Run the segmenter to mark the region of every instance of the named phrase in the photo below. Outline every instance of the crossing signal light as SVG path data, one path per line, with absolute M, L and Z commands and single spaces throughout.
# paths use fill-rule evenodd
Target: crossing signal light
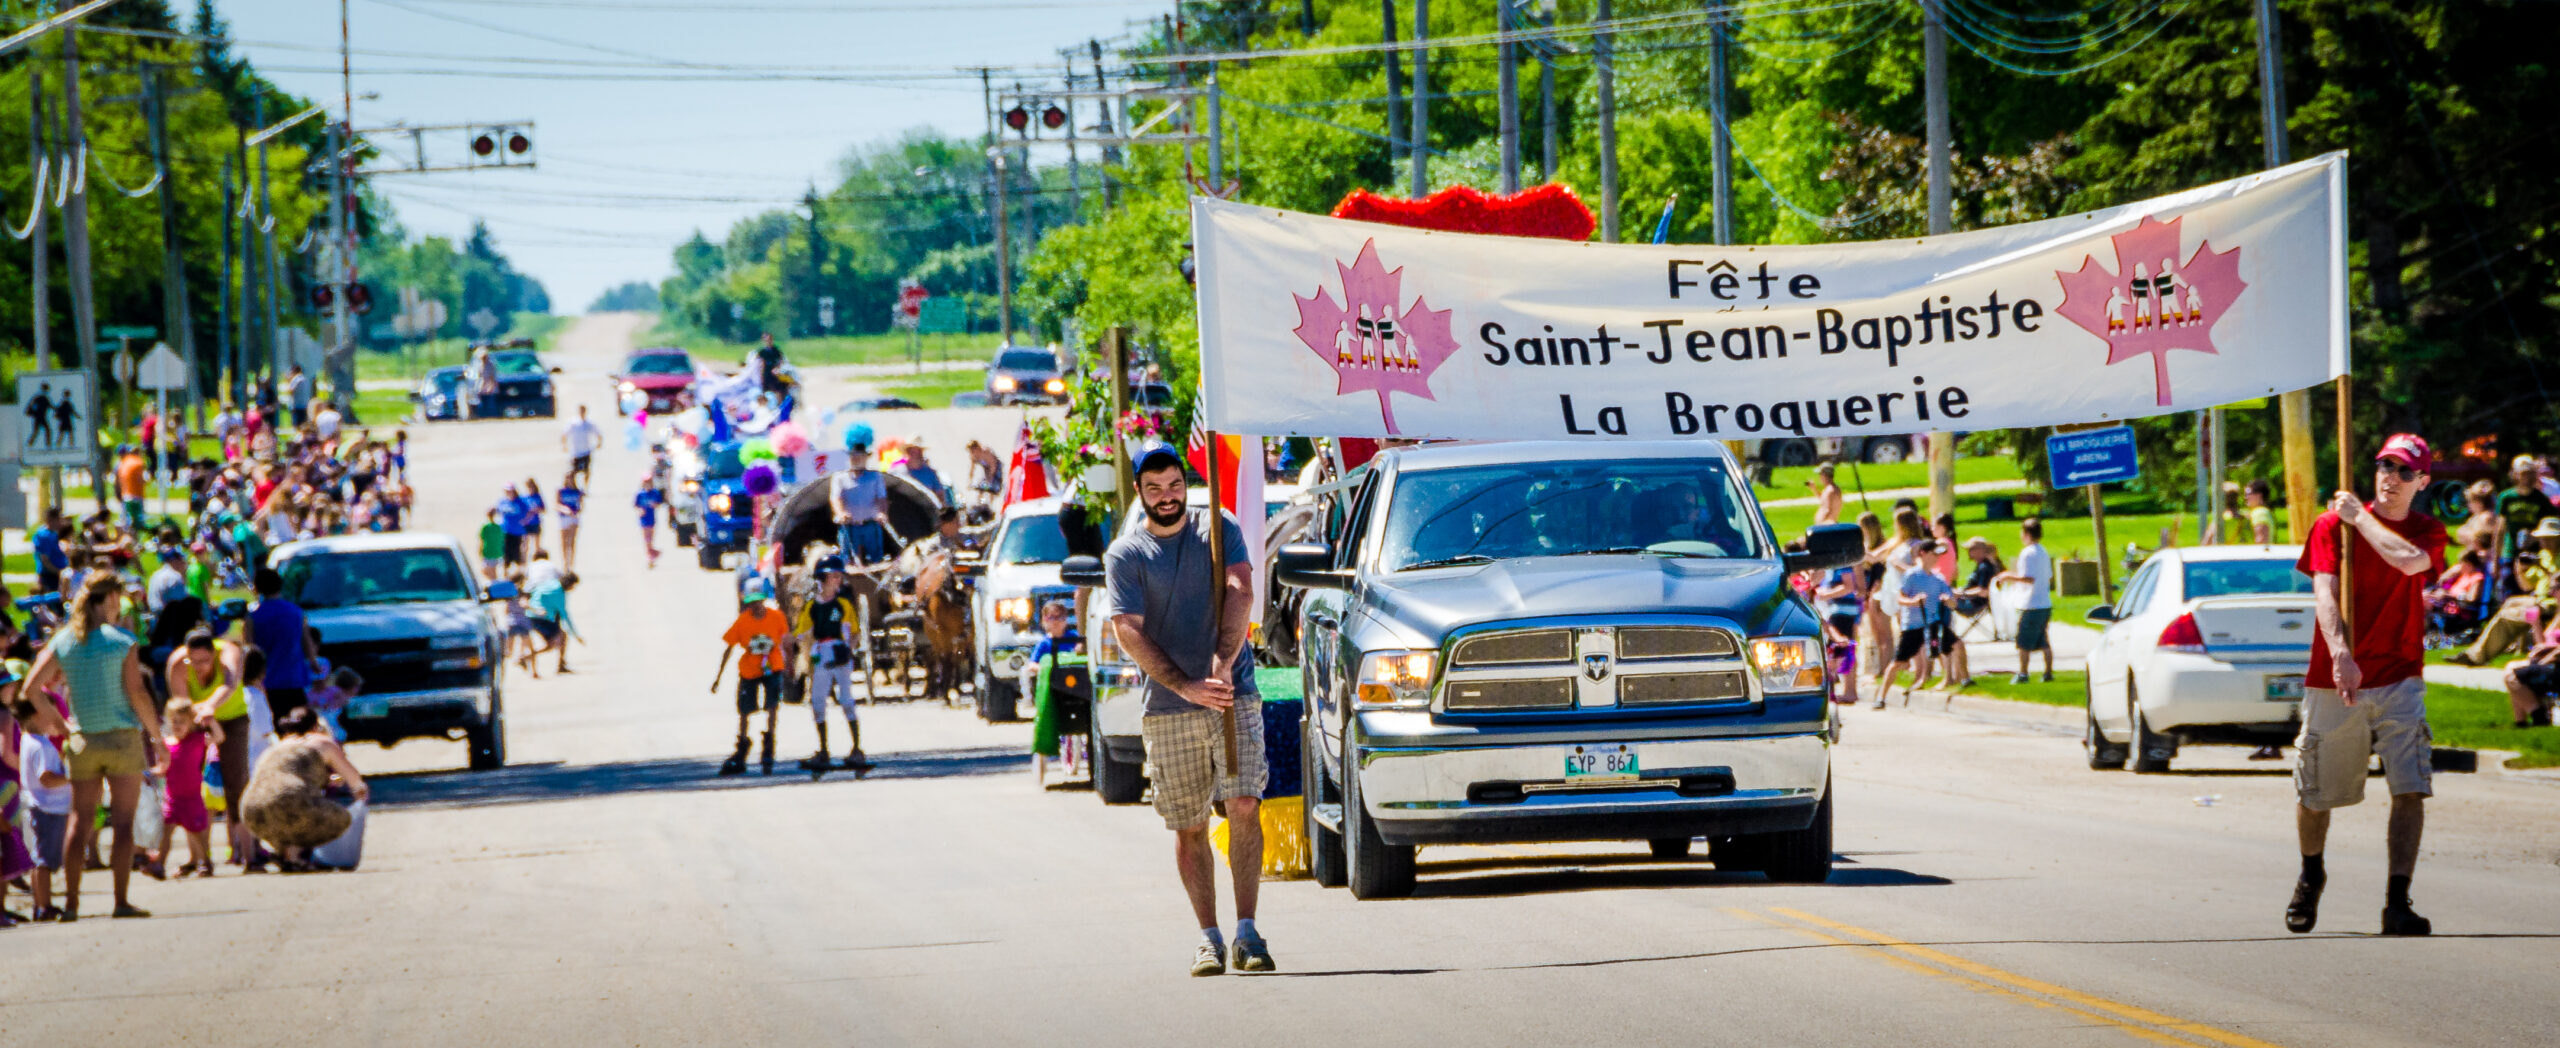
M 1016 131 L 1022 131 L 1028 128 L 1030 115 L 1024 107 L 1018 105 L 1004 113 L 1003 118 L 1007 127 Z
M 1041 115 L 1041 122 L 1044 127 L 1050 130 L 1057 130 L 1064 126 L 1067 121 L 1067 114 L 1054 104 L 1047 107 Z
M 530 141 L 524 134 L 517 132 L 509 135 L 506 146 L 511 154 L 521 155 L 525 153 L 530 149 Z
M 328 284 L 316 284 L 311 289 L 310 295 L 314 309 L 325 310 L 330 309 L 335 300 L 335 290 L 333 286 Z
M 493 154 L 496 148 L 496 144 L 493 134 L 483 133 L 473 139 L 471 147 L 476 156 L 487 157 Z

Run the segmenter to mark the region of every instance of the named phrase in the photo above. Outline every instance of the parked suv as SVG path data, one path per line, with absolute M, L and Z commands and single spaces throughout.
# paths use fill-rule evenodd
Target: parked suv
M 502 638 L 482 604 L 485 599 L 460 543 L 448 536 L 412 532 L 345 536 L 299 541 L 276 548 L 269 560 L 284 582 L 283 596 L 300 606 L 320 639 L 320 651 L 333 665 L 353 668 L 363 679 L 363 687 L 340 717 L 350 739 L 389 745 L 414 737 L 461 738 L 468 742 L 471 769 L 496 769 L 506 762 L 501 688 Z
M 1777 881 L 1821 882 L 1831 871 L 1830 683 L 1816 614 L 1786 585 L 1789 573 L 1854 563 L 1860 550 L 1855 527 L 1822 527 L 1807 537 L 1810 552 L 1782 554 L 1726 449 L 1709 442 L 1625 443 L 1535 442 L 1407 447 L 1381 451 L 1325 508 L 1324 542 L 1291 544 L 1276 554 L 1275 581 L 1310 590 L 1299 616 L 1307 710 L 1302 756 L 1314 877 L 1364 898 L 1403 896 L 1413 887 L 1417 844 L 1643 839 L 1662 857 L 1685 855 L 1704 836 L 1719 868 L 1761 870 Z
M 1038 605 L 1055 600 L 1073 600 L 1074 587 L 1060 583 L 1059 565 L 1068 552 L 1058 516 L 1059 499 L 1047 498 L 1014 503 L 998 523 L 972 597 L 975 686 L 984 710 L 1015 711 L 1022 676 L 1029 663 L 1029 652 L 1041 637 L 1038 625 Z

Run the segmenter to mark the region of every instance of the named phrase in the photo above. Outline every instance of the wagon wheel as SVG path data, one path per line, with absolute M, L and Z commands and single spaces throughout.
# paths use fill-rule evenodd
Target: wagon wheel
M 874 675 L 876 663 L 870 632 L 871 610 L 867 593 L 864 598 L 856 603 L 859 631 L 856 635 L 863 639 L 861 656 L 864 687 L 864 703 L 876 704 L 878 697 Z

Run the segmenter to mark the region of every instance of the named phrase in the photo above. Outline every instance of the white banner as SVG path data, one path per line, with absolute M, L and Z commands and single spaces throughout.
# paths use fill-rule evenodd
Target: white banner
M 1622 245 L 1441 233 L 1198 199 L 1193 202 L 1206 426 L 1220 432 L 1281 435 L 1518 439 L 1771 438 L 1984 430 L 2120 419 L 2201 408 L 2310 387 L 2348 370 L 2343 152 L 2120 208 L 2033 223 L 1911 240 L 1780 246 Z

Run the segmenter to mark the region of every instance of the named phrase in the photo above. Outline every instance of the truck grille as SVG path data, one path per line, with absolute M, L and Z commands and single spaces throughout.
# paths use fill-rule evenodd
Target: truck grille
M 1707 627 L 1667 626 L 1631 626 L 1617 629 L 1617 656 L 1622 659 L 1656 659 L 1732 657 L 1740 652 L 1734 637 L 1725 630 Z
M 426 637 L 380 641 L 323 643 L 322 652 L 335 665 L 353 668 L 363 679 L 363 692 L 379 694 L 475 687 L 483 684 L 483 670 L 435 669 L 435 662 L 467 659 L 479 653 L 472 649 L 431 651 Z
M 1572 680 L 1565 678 L 1505 679 L 1452 682 L 1446 689 L 1446 708 L 1453 710 L 1567 709 L 1575 704 L 1575 692 Z
M 1566 663 L 1572 661 L 1575 647 L 1573 630 L 1556 628 L 1492 633 L 1471 637 L 1459 643 L 1452 654 L 1451 669 L 1545 663 Z
M 1737 671 L 1705 672 L 1622 675 L 1617 680 L 1619 704 L 1626 706 L 1683 704 L 1747 699 L 1748 691 L 1744 673 Z

